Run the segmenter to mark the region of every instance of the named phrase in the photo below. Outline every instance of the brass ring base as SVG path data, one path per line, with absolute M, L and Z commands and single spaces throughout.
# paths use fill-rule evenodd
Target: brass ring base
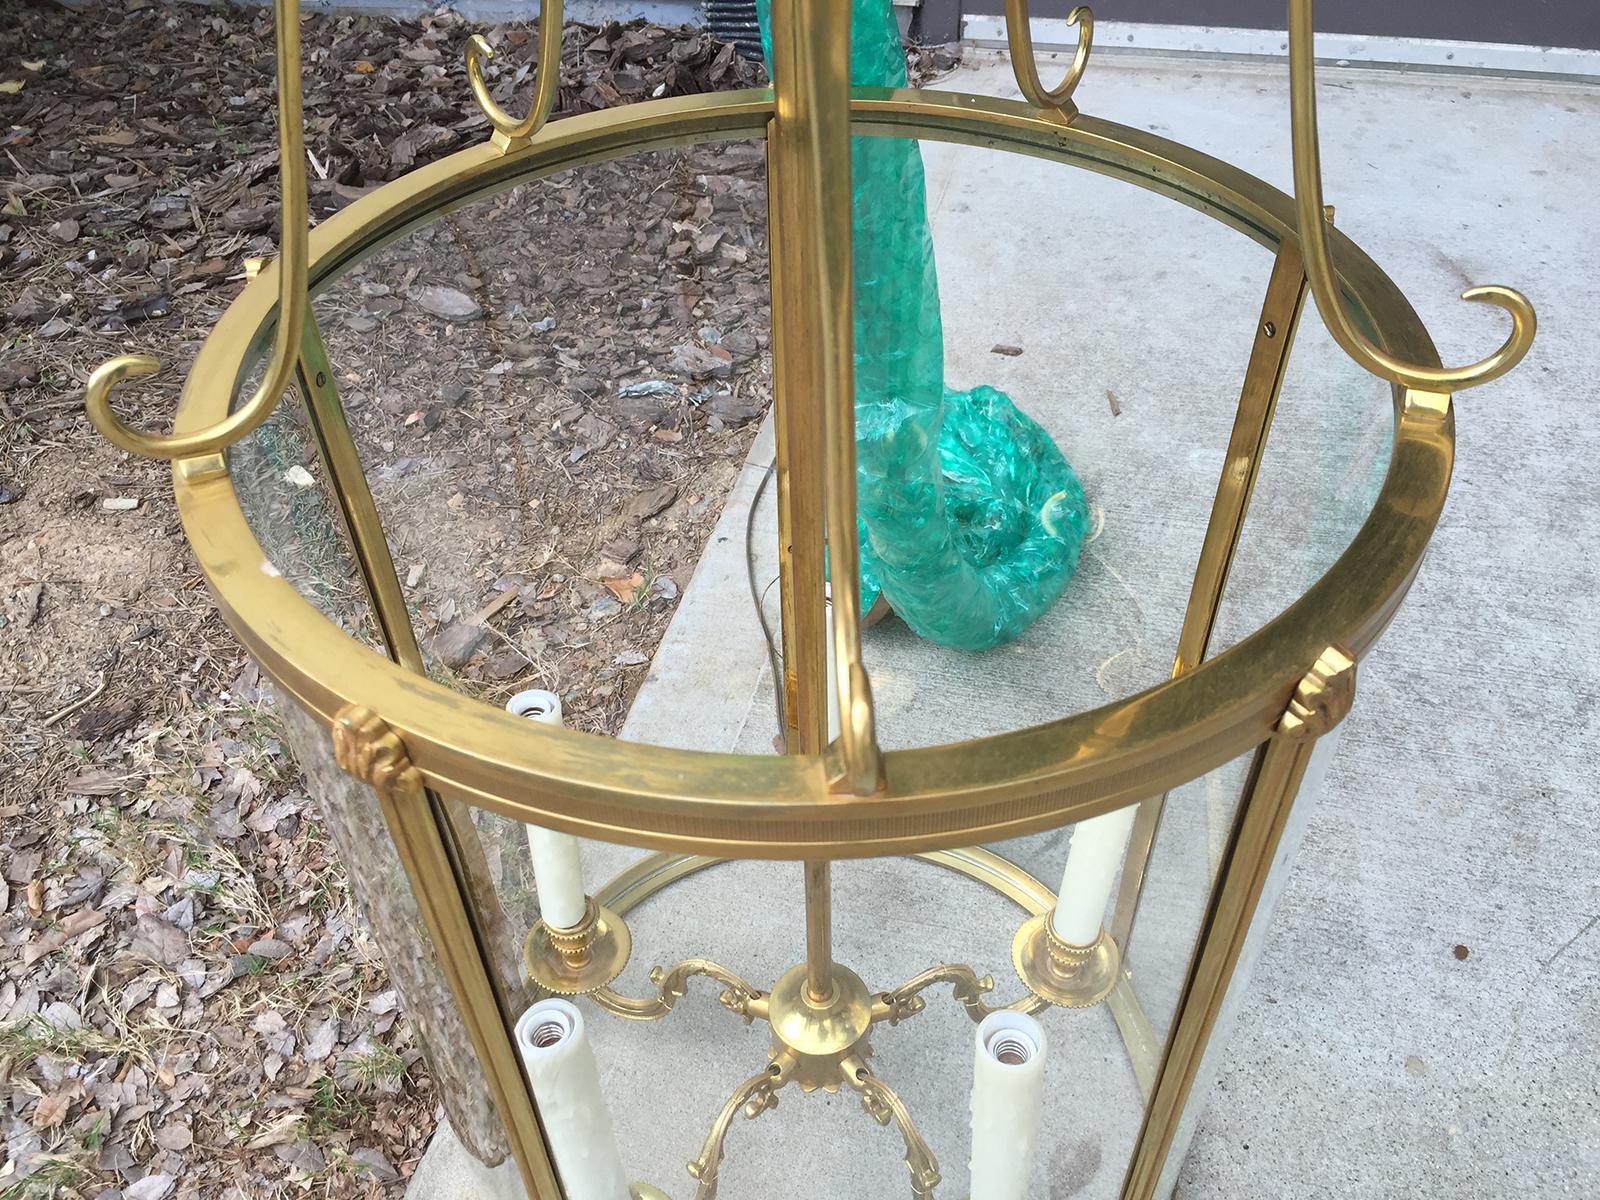
M 624 920 L 613 911 L 590 900 L 584 923 L 572 930 L 555 930 L 541 920 L 535 923 L 525 940 L 523 952 L 524 967 L 532 982 L 546 992 L 561 996 L 586 994 L 610 984 L 621 974 L 631 956 L 631 935 Z
M 1062 941 L 1051 927 L 1051 912 L 1031 917 L 1020 926 L 1013 940 L 1012 959 L 1018 976 L 1033 994 L 1055 1006 L 1085 1009 L 1103 1001 L 1115 986 L 1120 969 L 1120 953 L 1116 944 L 1103 928 L 1094 942 L 1087 946 L 1074 946 Z

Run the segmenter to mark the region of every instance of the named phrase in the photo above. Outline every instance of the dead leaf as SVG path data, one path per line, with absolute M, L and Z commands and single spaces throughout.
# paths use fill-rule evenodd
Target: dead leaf
M 296 1040 L 282 1014 L 274 1009 L 256 1015 L 250 1027 L 258 1033 L 272 1050 L 286 1058 L 293 1056 Z
M 66 782 L 65 789 L 68 794 L 86 796 L 111 796 L 126 790 L 132 777 L 128 776 L 118 776 L 101 769 L 90 769 Z
M 176 1182 L 173 1176 L 162 1174 L 152 1174 L 139 1180 L 122 1189 L 123 1200 L 164 1200 L 173 1190 Z
M 193 1133 L 188 1125 L 174 1122 L 164 1126 L 155 1133 L 155 1142 L 164 1149 L 175 1152 L 181 1152 L 189 1148 L 193 1143 Z
M 189 941 L 183 931 L 161 917 L 145 913 L 138 918 L 136 931 L 130 947 L 134 953 L 144 955 L 162 966 L 175 967 L 189 956 Z
M 601 582 L 609 590 L 623 603 L 632 603 L 638 595 L 643 586 L 644 582 L 642 574 L 636 572 L 628 576 L 603 578 Z
M 24 965 L 31 965 L 40 958 L 56 951 L 73 939 L 104 923 L 108 919 L 105 912 L 93 909 L 81 909 L 65 917 L 49 931 L 25 947 L 23 953 Z
M 61 1124 L 67 1116 L 78 1088 L 70 1088 L 54 1094 L 42 1096 L 35 1105 L 33 1116 L 33 1125 L 36 1130 L 53 1128 Z

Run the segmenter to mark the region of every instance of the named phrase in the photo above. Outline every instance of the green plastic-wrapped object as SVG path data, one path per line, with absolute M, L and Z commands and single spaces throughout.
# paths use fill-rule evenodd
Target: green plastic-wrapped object
M 987 649 L 1016 638 L 1058 597 L 1075 571 L 1087 524 L 1087 507 L 1080 484 L 1051 438 L 1003 393 L 985 385 L 966 392 L 946 390 L 939 295 L 920 148 L 908 138 L 852 138 L 854 338 L 862 604 L 869 609 L 880 594 L 915 633 L 938 644 L 969 650 Z M 851 79 L 853 86 L 907 86 L 905 57 L 891 0 L 852 0 Z M 770 1 L 757 0 L 764 48 L 771 68 Z

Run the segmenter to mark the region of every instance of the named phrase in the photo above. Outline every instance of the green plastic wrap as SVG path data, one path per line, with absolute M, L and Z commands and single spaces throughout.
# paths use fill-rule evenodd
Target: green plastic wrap
M 852 138 L 854 339 L 862 604 L 868 610 L 880 595 L 919 637 L 954 648 L 980 651 L 1016 638 L 1061 594 L 1076 568 L 1087 524 L 1087 506 L 1080 484 L 1048 434 L 992 386 L 957 392 L 945 387 L 942 322 L 920 147 L 909 138 Z M 851 79 L 855 86 L 907 86 L 906 61 L 891 0 L 852 0 Z M 771 69 L 770 0 L 757 0 L 764 48 Z

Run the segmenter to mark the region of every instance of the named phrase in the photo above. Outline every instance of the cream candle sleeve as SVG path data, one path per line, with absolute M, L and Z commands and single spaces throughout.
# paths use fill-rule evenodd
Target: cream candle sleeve
M 574 836 L 527 824 L 527 836 L 533 867 L 541 917 L 549 927 L 568 930 L 581 923 L 585 910 L 585 889 L 582 877 L 579 842 Z M 547 691 L 531 690 L 518 693 L 507 702 L 506 709 L 513 715 L 542 723 L 562 725 L 562 711 L 559 696 Z
M 516 1042 L 534 1092 L 540 1117 L 567 1200 L 629 1200 L 630 1194 L 612 1121 L 601 1090 L 598 1069 L 580 1011 L 568 1001 L 551 998 L 528 1007 L 515 1026 Z
M 971 1113 L 970 1200 L 1026 1200 L 1042 1110 L 1046 1037 L 1037 1020 L 1017 1012 L 1000 1011 L 986 1017 L 976 1031 Z
M 1124 858 L 1137 806 L 1129 805 L 1123 809 L 1081 822 L 1074 829 L 1055 909 L 1051 919 L 1053 931 L 1064 942 L 1077 946 L 1091 945 L 1100 934 L 1113 882 Z

